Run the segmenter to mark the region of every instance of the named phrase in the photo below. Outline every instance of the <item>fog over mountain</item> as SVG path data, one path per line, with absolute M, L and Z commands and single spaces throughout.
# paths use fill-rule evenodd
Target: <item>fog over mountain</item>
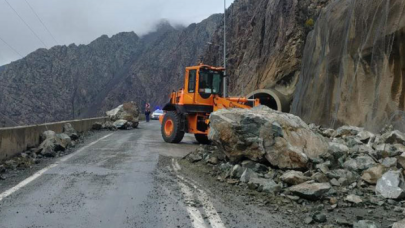
M 163 19 L 169 21 L 173 25 L 181 25 L 185 27 L 192 23 L 197 23 L 213 14 L 223 12 L 223 0 L 207 0 L 203 1 L 191 0 L 168 1 L 162 0 L 117 0 L 113 1 L 105 0 L 20 0 L 0 1 L 0 21 L 5 22 L 0 24 L 0 66 L 16 60 L 39 48 L 50 48 L 56 45 L 67 45 L 72 43 L 81 44 L 88 44 L 101 35 L 111 36 L 124 31 L 133 31 L 140 36 L 144 35 L 155 30 L 158 23 Z M 234 0 L 227 0 L 228 7 Z

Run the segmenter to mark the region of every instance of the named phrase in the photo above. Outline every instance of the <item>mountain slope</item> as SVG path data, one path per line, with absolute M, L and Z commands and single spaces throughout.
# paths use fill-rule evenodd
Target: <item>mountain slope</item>
M 193 24 L 182 30 L 175 29 L 167 23 L 162 23 L 157 27 L 157 31 L 140 38 L 132 32 L 118 34 L 110 38 L 102 36 L 88 45 L 55 46 L 49 50 L 39 49 L 20 60 L 7 65 L 0 75 L 0 117 L 5 116 L 16 124 L 31 124 L 102 115 L 107 110 L 125 101 L 134 100 L 141 104 L 147 100 L 156 105 L 160 105 L 165 101 L 169 91 L 181 86 L 181 80 L 185 65 L 195 65 L 198 59 L 203 53 L 204 47 L 211 37 L 221 19 L 220 15 L 214 15 L 198 24 Z

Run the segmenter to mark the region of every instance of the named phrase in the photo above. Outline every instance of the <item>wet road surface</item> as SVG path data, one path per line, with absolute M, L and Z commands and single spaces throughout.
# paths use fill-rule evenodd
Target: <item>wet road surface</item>
M 171 191 L 161 185 L 155 177 L 159 155 L 181 157 L 197 147 L 192 136 L 186 136 L 183 144 L 177 145 L 167 144 L 161 139 L 159 122 L 155 121 L 149 124 L 144 123 L 137 129 L 129 131 L 117 131 L 96 140 L 90 141 L 81 149 L 64 158 L 57 160 L 55 164 L 51 165 L 19 187 L 10 190 L 7 194 L 3 194 L 3 198 L 0 202 L 0 228 L 52 227 L 195 227 L 186 206 L 173 205 L 174 210 L 167 211 L 167 203 L 177 204 L 178 198 L 162 198 L 157 191 Z

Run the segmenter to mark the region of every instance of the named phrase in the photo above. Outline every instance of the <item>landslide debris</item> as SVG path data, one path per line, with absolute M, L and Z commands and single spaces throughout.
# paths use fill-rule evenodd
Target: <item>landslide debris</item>
M 299 118 L 293 115 L 274 111 L 265 107 L 261 107 L 248 110 L 237 109 L 221 110 L 211 114 L 211 127 L 209 137 L 212 141 L 212 145 L 202 146 L 185 158 L 194 165 L 203 164 L 212 167 L 211 175 L 215 176 L 218 181 L 250 190 L 265 193 L 277 197 L 288 198 L 298 205 L 322 205 L 322 209 L 316 214 L 307 214 L 307 224 L 326 223 L 331 225 L 361 227 L 371 227 L 375 224 L 391 224 L 401 218 L 405 208 L 405 184 L 404 173 L 401 161 L 405 155 L 403 137 L 404 133 L 387 128 L 380 134 L 375 134 L 362 128 L 347 126 L 343 126 L 337 129 L 324 128 L 313 124 L 308 125 Z M 354 210 L 368 214 L 367 219 L 361 216 L 348 221 L 344 218 L 332 219 L 328 216 L 326 222 L 323 213 L 327 213 L 342 210 Z M 372 210 L 378 210 L 385 214 L 394 210 L 392 217 L 378 221 L 373 219 Z M 214 164 L 210 162 L 214 157 L 218 162 Z
M 112 128 L 113 125 L 116 129 L 126 129 L 137 128 L 139 124 L 139 115 L 140 113 L 137 105 L 135 102 L 131 101 L 132 102 L 125 103 L 121 105 L 116 108 L 106 112 L 106 114 L 109 118 L 112 123 L 112 124 L 109 122 L 104 124 L 104 126 L 99 124 L 94 124 L 96 125 L 92 128 Z
M 81 133 L 77 132 L 70 123 L 66 123 L 63 127 L 62 133 L 58 134 L 53 131 L 49 130 L 45 131 L 40 135 L 39 140 L 40 144 L 36 147 L 27 148 L 27 150 L 16 156 L 10 159 L 5 160 L 0 163 L 0 180 L 6 180 L 9 176 L 18 175 L 18 172 L 24 170 L 31 169 L 35 164 L 39 164 L 42 160 L 46 160 L 55 158 L 63 156 L 69 153 L 79 144 L 83 142 L 85 138 L 94 132 L 89 132 Z M 98 129 L 114 130 L 116 128 L 112 129 L 107 127 Z M 106 123 L 101 125 L 108 124 Z M 94 131 L 94 124 L 93 129 Z

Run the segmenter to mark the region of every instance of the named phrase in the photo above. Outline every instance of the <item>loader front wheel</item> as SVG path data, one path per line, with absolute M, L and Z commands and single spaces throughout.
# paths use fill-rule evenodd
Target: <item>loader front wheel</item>
M 203 144 L 210 144 L 211 142 L 208 138 L 208 136 L 204 134 L 195 134 L 195 137 L 198 142 L 198 143 Z
M 181 115 L 175 112 L 171 111 L 168 111 L 164 116 L 163 121 L 161 126 L 161 130 L 162 136 L 165 142 L 172 143 L 180 143 L 182 140 L 184 136 L 185 132 L 181 130 Z

